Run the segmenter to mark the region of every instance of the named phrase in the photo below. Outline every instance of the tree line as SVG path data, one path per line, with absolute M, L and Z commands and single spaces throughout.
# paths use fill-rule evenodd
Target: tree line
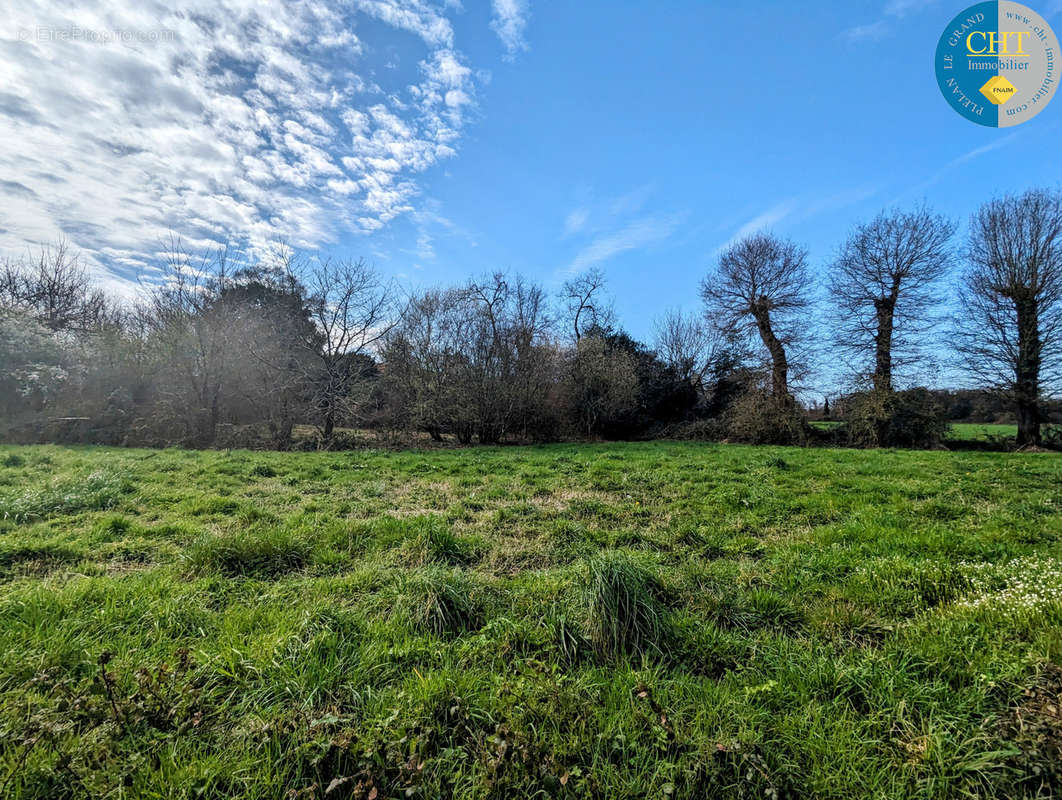
M 928 445 L 940 440 L 948 416 L 940 394 L 911 385 L 928 358 L 945 353 L 981 393 L 1013 410 L 1020 445 L 1042 445 L 1047 412 L 1062 373 L 1062 192 L 1032 190 L 990 201 L 974 212 L 962 244 L 954 222 L 926 207 L 886 211 L 852 229 L 819 281 L 810 273 L 806 248 L 768 233 L 755 233 L 727 246 L 699 285 L 703 306 L 693 312 L 669 311 L 656 321 L 652 346 L 634 340 L 618 323 L 599 269 L 574 276 L 554 293 L 519 275 L 496 273 L 406 295 L 366 263 L 281 251 L 254 259 L 229 246 L 198 255 L 171 239 L 160 278 L 129 303 L 108 295 L 92 283 L 80 258 L 63 241 L 0 268 L 0 435 L 14 441 L 86 441 L 120 444 L 208 446 L 345 446 L 357 430 L 396 437 L 412 434 L 459 443 L 674 436 L 801 444 L 821 437 L 856 445 Z M 800 400 L 822 358 L 831 373 L 844 376 L 848 389 L 832 409 L 844 424 L 830 433 L 811 427 Z

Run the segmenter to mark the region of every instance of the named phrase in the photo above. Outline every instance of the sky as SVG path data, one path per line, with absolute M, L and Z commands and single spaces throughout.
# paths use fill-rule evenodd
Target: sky
M 729 242 L 761 229 L 805 244 L 813 272 L 822 275 L 850 226 L 886 208 L 924 203 L 962 222 L 984 199 L 1033 186 L 1057 186 L 1062 175 L 1062 99 L 1017 129 L 975 126 L 948 107 L 935 82 L 933 60 L 938 37 L 968 0 L 917 0 L 734 3 L 505 0 L 344 0 L 133 1 L 54 3 L 6 0 L 0 50 L 0 254 L 16 256 L 63 235 L 108 286 L 120 291 L 158 278 L 159 258 L 172 234 L 194 249 L 230 240 L 257 254 L 281 245 L 367 260 L 408 288 L 454 283 L 499 269 L 520 272 L 554 291 L 570 276 L 594 266 L 606 273 L 622 325 L 639 338 L 651 338 L 654 319 L 669 308 L 698 309 L 697 286 Z M 1062 0 L 1035 0 L 1030 4 L 1062 33 Z

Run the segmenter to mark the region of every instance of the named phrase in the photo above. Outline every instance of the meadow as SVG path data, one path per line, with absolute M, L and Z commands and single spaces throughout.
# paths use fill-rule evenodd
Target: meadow
M 1013 442 L 1017 434 L 1017 424 L 978 423 L 953 423 L 949 426 L 944 442 L 979 442 L 983 443 L 997 442 L 1001 445 L 1008 441 L 1013 450 Z M 821 430 L 829 430 L 841 427 L 843 423 L 836 421 L 820 421 L 811 422 L 812 427 Z
M 688 798 L 855 798 L 1051 797 L 1062 793 L 1062 456 L 1044 453 L 857 451 L 654 442 L 529 447 L 315 453 L 0 446 L 0 797 L 7 798 Z

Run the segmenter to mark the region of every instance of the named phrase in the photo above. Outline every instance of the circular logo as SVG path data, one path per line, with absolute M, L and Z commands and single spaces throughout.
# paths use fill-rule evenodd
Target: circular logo
M 1026 6 L 1007 0 L 972 5 L 955 17 L 941 36 L 936 52 L 935 66 L 938 83 L 945 98 L 956 111 L 971 121 L 990 127 L 1011 127 L 1027 121 L 1042 111 L 1052 98 L 1059 81 L 1060 56 L 1058 39 L 1045 20 Z

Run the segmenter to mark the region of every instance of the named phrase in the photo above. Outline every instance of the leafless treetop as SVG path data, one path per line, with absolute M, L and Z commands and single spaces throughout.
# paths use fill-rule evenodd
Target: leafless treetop
M 986 203 L 972 216 L 966 258 L 968 265 L 963 281 L 957 346 L 972 374 L 992 385 L 1012 386 L 1017 370 L 1037 369 L 1040 384 L 1050 386 L 1062 379 L 1062 193 L 1035 189 L 1019 196 L 1009 196 Z
M 942 299 L 941 280 L 954 264 L 950 243 L 955 230 L 954 222 L 923 207 L 909 212 L 898 211 L 882 212 L 870 222 L 857 226 L 842 246 L 832 267 L 829 287 L 832 306 L 836 308 L 835 342 L 852 363 L 865 368 L 867 357 L 872 358 L 875 383 L 891 389 L 892 368 L 910 364 L 920 356 L 916 343 L 925 340 L 923 335 L 938 322 Z
M 701 293 L 710 316 L 724 328 L 752 331 L 756 326 L 756 314 L 765 311 L 771 314 L 776 336 L 784 343 L 795 335 L 795 322 L 799 314 L 809 306 L 811 282 L 806 265 L 807 251 L 795 244 L 766 233 L 757 233 L 732 245 L 721 254 L 717 270 L 701 283 Z

